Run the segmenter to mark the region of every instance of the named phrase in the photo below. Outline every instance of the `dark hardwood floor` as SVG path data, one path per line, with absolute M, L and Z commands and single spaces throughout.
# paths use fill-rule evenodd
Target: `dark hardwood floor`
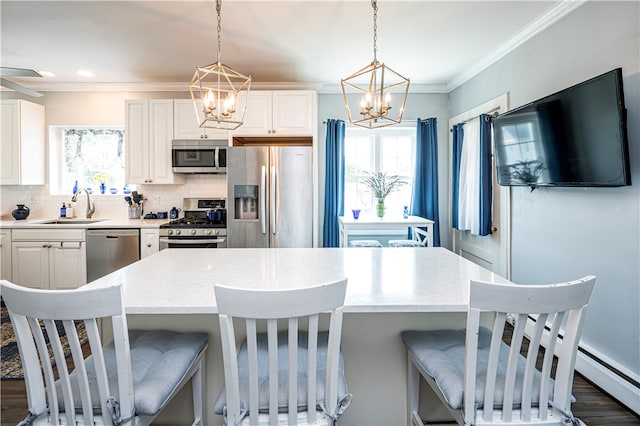
M 573 406 L 573 415 L 584 421 L 587 425 L 594 426 L 640 425 L 640 417 L 619 403 L 586 380 L 581 375 L 576 374 L 573 391 L 577 401 Z M 27 410 L 24 382 L 17 380 L 0 382 L 1 388 L 1 409 L 0 416 L 2 425 L 14 425 L 25 417 Z M 395 425 L 378 425 L 382 426 L 397 426 Z

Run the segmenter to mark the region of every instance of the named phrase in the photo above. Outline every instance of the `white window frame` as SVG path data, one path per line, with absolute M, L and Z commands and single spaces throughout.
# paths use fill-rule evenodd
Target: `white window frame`
M 72 194 L 73 190 L 74 182 L 64 182 L 64 175 L 63 171 L 64 165 L 64 131 L 70 129 L 107 129 L 120 130 L 124 132 L 124 126 L 116 125 L 112 126 L 98 125 L 94 126 L 80 125 L 57 125 L 55 126 L 49 126 L 49 190 L 51 195 L 67 195 Z M 100 194 L 98 182 L 91 182 L 90 184 L 85 183 L 92 188 L 92 196 L 95 195 L 103 196 L 112 195 L 109 191 L 110 184 L 108 185 L 105 194 Z M 117 183 L 117 196 L 122 196 L 124 184 Z M 136 189 L 135 186 L 129 185 L 132 190 Z M 124 161 L 124 145 L 123 147 L 123 163 Z M 122 142 L 126 144 L 126 137 Z M 79 187 L 84 187 L 80 182 Z
M 415 168 L 416 144 L 416 130 L 415 125 L 411 126 L 407 124 L 397 126 L 373 129 L 366 129 L 356 126 L 347 126 L 345 133 L 345 168 L 348 164 L 347 153 L 347 145 L 350 138 L 363 137 L 368 138 L 372 144 L 373 152 L 372 167 L 369 171 L 381 171 L 395 174 L 391 171 L 385 170 L 381 170 L 382 152 L 382 139 L 385 137 L 394 136 L 411 137 L 411 154 L 409 175 L 405 177 L 407 184 L 403 189 L 408 189 L 408 193 L 411 194 L 411 190 Z M 345 197 L 344 204 L 346 214 L 351 214 L 351 209 L 356 208 L 360 209 L 364 214 L 371 215 L 375 215 L 375 201 L 372 195 L 369 194 L 368 188 L 361 183 L 361 179 L 358 179 L 357 186 L 357 192 L 368 192 L 367 201 L 363 204 L 347 198 L 348 192 L 345 187 Z M 402 206 L 395 206 L 394 208 L 399 210 L 397 214 L 402 214 Z M 409 197 L 404 203 L 404 205 L 410 205 L 410 194 Z M 345 186 L 347 183 L 347 170 L 345 170 Z M 393 193 L 388 197 L 394 197 Z

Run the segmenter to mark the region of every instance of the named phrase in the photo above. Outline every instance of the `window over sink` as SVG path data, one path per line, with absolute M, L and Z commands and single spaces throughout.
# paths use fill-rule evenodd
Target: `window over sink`
M 100 194 L 100 183 L 96 178 L 104 180 L 106 189 L 105 194 L 115 193 L 122 194 L 125 186 L 124 127 L 51 126 L 49 130 L 49 154 L 50 192 L 54 195 L 72 194 L 76 181 L 79 188 L 87 188 L 94 194 Z

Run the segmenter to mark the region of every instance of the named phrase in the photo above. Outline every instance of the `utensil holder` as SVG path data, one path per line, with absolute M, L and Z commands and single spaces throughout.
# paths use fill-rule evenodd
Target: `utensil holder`
M 139 219 L 141 215 L 141 207 L 128 207 L 128 218 L 131 219 Z

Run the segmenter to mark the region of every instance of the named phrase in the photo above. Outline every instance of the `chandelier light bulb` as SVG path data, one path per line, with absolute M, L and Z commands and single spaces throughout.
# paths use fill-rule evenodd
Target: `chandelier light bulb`
M 204 111 L 205 115 L 210 113 L 211 111 L 215 109 L 215 97 L 212 90 L 210 88 L 204 97 L 203 101 L 205 109 Z

